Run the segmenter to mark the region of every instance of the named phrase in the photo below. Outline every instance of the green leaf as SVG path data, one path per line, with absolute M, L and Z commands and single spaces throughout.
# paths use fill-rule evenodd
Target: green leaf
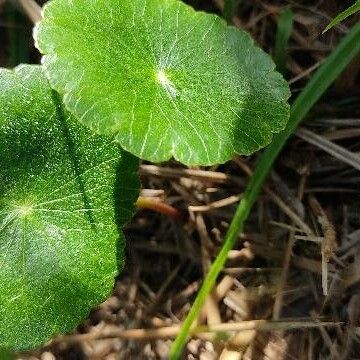
M 328 25 L 324 30 L 323 33 L 327 31 L 333 27 L 337 25 L 344 20 L 350 16 L 354 14 L 359 11 L 360 11 L 360 0 L 357 0 L 354 4 L 336 16 Z
M 63 110 L 56 93 L 52 91 L 39 66 L 20 66 L 14 71 L 0 70 L 0 251 L 0 345 L 15 350 L 32 348 L 41 344 L 57 333 L 69 331 L 82 321 L 93 307 L 103 301 L 110 293 L 116 276 L 123 263 L 123 237 L 119 228 L 131 217 L 134 203 L 138 194 L 139 183 L 136 172 L 138 161 L 120 149 L 118 145 L 99 135 L 95 135 Z
M 34 32 L 38 47 L 45 55 L 43 62 L 52 86 L 63 95 L 65 105 L 84 124 L 100 134 L 112 134 L 123 148 L 142 158 L 156 162 L 164 161 L 173 156 L 182 163 L 206 165 L 225 162 L 233 157 L 235 153 L 249 154 L 268 144 L 272 138 L 272 133 L 282 131 L 289 117 L 289 107 L 286 101 L 290 94 L 287 84 L 280 75 L 274 71 L 274 64 L 268 55 L 256 46 L 248 34 L 226 24 L 224 20 L 216 16 L 197 11 L 177 0 L 53 0 L 44 9 L 44 18 Z

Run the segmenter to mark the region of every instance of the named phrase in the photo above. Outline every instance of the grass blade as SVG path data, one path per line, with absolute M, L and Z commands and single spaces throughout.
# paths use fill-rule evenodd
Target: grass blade
M 286 70 L 287 56 L 287 49 L 289 40 L 292 32 L 293 26 L 293 19 L 294 15 L 290 8 L 286 8 L 281 14 L 278 22 L 278 26 L 276 36 L 274 54 L 274 61 L 276 65 L 278 71 L 284 74 Z
M 230 22 L 232 17 L 235 15 L 237 7 L 238 7 L 241 1 L 242 0 L 225 0 L 224 4 L 223 15 L 226 20 Z
M 354 14 L 359 11 L 360 11 L 360 0 L 357 0 L 354 4 L 342 12 L 333 19 L 327 26 L 324 30 L 323 33 L 324 33 L 327 31 L 331 28 L 337 25 L 348 17 Z
M 243 229 L 244 224 L 262 188 L 264 182 L 278 155 L 289 138 L 292 135 L 299 124 L 305 117 L 313 106 L 345 68 L 354 58 L 360 51 L 360 22 L 358 22 L 350 31 L 329 56 L 326 61 L 315 74 L 293 104 L 291 111 L 290 120 L 286 129 L 281 133 L 275 136 L 273 142 L 265 151 L 257 164 L 253 175 L 248 184 L 243 198 L 238 207 L 225 238 L 223 246 L 212 265 L 194 302 L 194 303 L 183 324 L 180 332 L 174 342 L 170 351 L 169 359 L 177 359 L 180 357 L 188 337 L 190 329 L 193 323 L 198 317 L 205 301 L 225 263 L 228 253 L 232 248 L 237 240 L 239 232 Z

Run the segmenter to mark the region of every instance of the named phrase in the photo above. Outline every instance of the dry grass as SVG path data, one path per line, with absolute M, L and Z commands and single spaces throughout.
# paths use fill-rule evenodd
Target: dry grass
M 316 108 L 302 130 L 291 141 L 281 155 L 236 247 L 231 253 L 216 288 L 208 300 L 184 355 L 184 359 L 355 359 L 360 357 L 360 175 L 358 169 L 360 145 L 360 116 L 359 61 L 355 61 Z M 159 166 L 143 164 L 141 174 L 146 196 L 154 197 L 177 209 L 183 216 L 177 219 L 142 209 L 127 228 L 127 267 L 116 283 L 113 295 L 92 314 L 73 334 L 61 337 L 34 353 L 19 355 L 19 359 L 157 359 L 166 359 L 171 342 L 191 305 L 192 301 L 211 262 L 215 257 L 257 156 L 248 158 L 238 158 L 222 166 L 204 169 L 185 169 L 173 162 Z M 231 21 L 249 31 L 266 51 L 272 51 L 279 12 L 289 4 L 295 14 L 295 27 L 290 41 L 287 77 L 295 96 L 351 24 L 347 23 L 323 35 L 319 35 L 332 16 L 341 8 L 336 1 L 252 1 L 246 0 Z M 196 6 L 216 11 L 223 7 L 223 1 L 215 0 L 211 3 L 198 1 Z

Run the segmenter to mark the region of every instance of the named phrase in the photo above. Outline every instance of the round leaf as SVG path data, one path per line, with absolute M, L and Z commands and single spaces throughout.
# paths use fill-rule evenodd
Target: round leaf
M 56 94 L 50 87 L 39 66 L 21 66 L 14 71 L 0 70 L 0 239 L 0 345 L 11 349 L 20 350 L 38 346 L 55 334 L 71 330 L 84 319 L 92 308 L 104 300 L 110 293 L 116 276 L 123 263 L 123 237 L 119 228 L 132 216 L 133 205 L 138 194 L 139 183 L 136 173 L 138 161 L 120 149 L 118 145 L 82 126 L 62 109 Z
M 223 162 L 232 158 L 235 154 L 249 154 L 268 144 L 272 138 L 272 133 L 281 131 L 286 124 L 289 114 L 288 98 L 290 90 L 281 75 L 274 71 L 274 65 L 269 56 L 255 45 L 248 34 L 226 24 L 222 19 L 216 16 L 195 11 L 190 7 L 177 0 L 53 0 L 44 8 L 44 18 L 34 33 L 38 48 L 45 54 L 43 61 L 52 86 L 63 95 L 66 106 L 83 123 L 96 132 L 104 134 L 113 134 L 122 147 L 142 158 L 156 162 L 167 160 L 172 156 L 183 163 L 205 165 Z

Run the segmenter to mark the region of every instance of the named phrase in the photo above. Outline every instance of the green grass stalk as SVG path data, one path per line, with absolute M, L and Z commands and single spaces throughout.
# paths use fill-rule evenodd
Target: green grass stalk
M 199 315 L 206 299 L 211 291 L 219 274 L 222 270 L 226 261 L 228 254 L 238 239 L 238 235 L 243 229 L 244 224 L 278 155 L 299 124 L 306 116 L 310 110 L 345 68 L 360 52 L 360 22 L 358 22 L 342 40 L 314 75 L 295 101 L 291 108 L 291 113 L 289 123 L 284 131 L 274 136 L 274 140 L 271 144 L 265 151 L 258 162 L 246 188 L 244 196 L 240 203 L 234 216 L 229 229 L 225 237 L 224 244 L 212 265 L 186 318 L 179 333 L 172 346 L 169 356 L 170 360 L 179 359 L 181 355 L 188 338 L 190 329 L 192 325 Z

